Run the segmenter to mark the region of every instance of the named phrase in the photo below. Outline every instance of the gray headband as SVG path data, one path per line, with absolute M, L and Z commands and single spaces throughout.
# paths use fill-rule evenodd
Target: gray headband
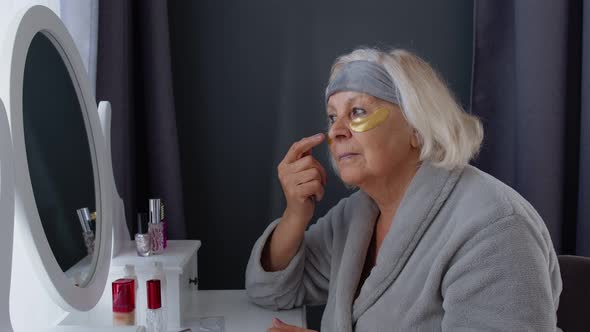
M 329 97 L 335 93 L 342 91 L 353 91 L 365 93 L 378 98 L 395 104 L 400 105 L 397 89 L 388 73 L 383 66 L 374 62 L 362 60 L 348 62 L 335 76 L 326 89 L 325 96 L 325 102 L 328 103 Z

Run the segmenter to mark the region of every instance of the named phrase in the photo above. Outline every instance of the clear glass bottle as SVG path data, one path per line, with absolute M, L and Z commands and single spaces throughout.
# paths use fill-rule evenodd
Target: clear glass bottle
M 163 243 L 164 239 L 163 226 L 161 222 L 161 208 L 159 199 L 149 199 L 149 217 L 150 221 L 148 231 L 150 238 L 150 246 L 151 254 L 159 254 L 163 252 L 164 248 Z
M 157 279 L 151 279 L 146 282 L 147 294 L 147 303 L 146 320 L 146 324 L 147 332 L 163 332 L 167 331 L 167 319 L 166 315 L 163 310 L 162 306 L 161 289 L 161 281 Z
M 163 231 L 161 223 L 150 223 L 149 226 L 150 248 L 150 252 L 155 255 L 163 253 Z
M 166 274 L 164 268 L 164 266 L 162 262 L 158 261 L 154 262 L 152 279 L 160 280 L 161 292 L 161 299 L 163 304 L 164 302 L 163 311 L 165 316 L 167 317 L 167 306 L 166 304 L 168 303 L 167 298 L 167 281 Z
M 146 257 L 151 254 L 151 238 L 148 232 L 146 232 L 146 228 L 147 214 L 145 213 L 138 213 L 138 231 L 135 235 L 134 239 L 135 239 L 136 248 L 138 256 Z

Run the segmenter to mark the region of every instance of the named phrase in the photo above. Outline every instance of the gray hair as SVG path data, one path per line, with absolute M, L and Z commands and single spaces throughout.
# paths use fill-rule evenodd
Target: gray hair
M 408 51 L 400 49 L 395 49 L 389 52 L 385 52 L 370 48 L 361 48 L 340 57 L 333 64 L 329 81 L 331 82 L 342 67 L 349 62 L 362 60 L 375 62 L 383 66 L 391 77 L 398 90 L 401 102 L 399 106 L 406 120 L 416 131 L 421 142 L 420 161 L 428 160 L 435 166 L 447 169 L 465 166 L 479 151 L 483 138 L 483 128 L 479 119 L 463 110 L 436 71 L 425 61 Z

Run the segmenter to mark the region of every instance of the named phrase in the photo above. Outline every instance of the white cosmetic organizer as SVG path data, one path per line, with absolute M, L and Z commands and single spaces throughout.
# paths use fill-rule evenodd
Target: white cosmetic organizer
M 201 244 L 199 240 L 168 240 L 168 246 L 162 254 L 145 257 L 141 257 L 137 255 L 134 242 L 129 242 L 111 262 L 107 286 L 97 306 L 89 312 L 77 312 L 69 315 L 59 324 L 66 326 L 79 325 L 101 327 L 111 326 L 112 322 L 111 300 L 112 302 L 111 283 L 116 279 L 125 277 L 125 266 L 130 265 L 134 267 L 138 283 L 138 290 L 136 304 L 136 324 L 145 325 L 145 314 L 147 303 L 145 285 L 147 280 L 152 279 L 155 271 L 154 262 L 161 262 L 166 276 L 166 288 L 163 292 L 167 298 L 163 306 L 168 316 L 168 328 L 174 329 L 183 327 L 186 320 L 192 317 L 191 311 L 194 307 L 193 303 L 197 296 L 198 284 L 197 254 Z
M 109 282 L 125 276 L 124 269 L 126 265 L 134 266 L 139 285 L 136 306 L 137 319 L 141 325 L 145 320 L 145 310 L 147 305 L 146 290 L 146 281 L 153 277 L 156 262 L 162 262 L 166 279 L 166 288 L 163 292 L 166 297 L 166 301 L 163 305 L 168 314 L 168 327 L 173 328 L 180 328 L 188 315 L 187 310 L 192 309 L 191 300 L 198 289 L 197 253 L 201 243 L 196 240 L 169 240 L 168 245 L 162 254 L 145 257 L 138 256 L 134 245 L 124 248 L 120 255 L 113 258 L 109 275 Z M 105 289 L 105 295 L 111 295 L 106 293 L 111 289 Z

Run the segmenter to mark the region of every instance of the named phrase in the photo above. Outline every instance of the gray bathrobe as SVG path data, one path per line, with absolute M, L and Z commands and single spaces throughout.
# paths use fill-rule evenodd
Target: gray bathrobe
M 283 271 L 265 272 L 260 263 L 262 249 L 279 220 L 272 222 L 255 244 L 246 271 L 247 294 L 254 303 L 273 309 L 285 309 L 308 304 L 326 304 L 321 326 L 321 331 L 469 331 L 556 331 L 556 310 L 562 287 L 558 263 L 549 234 L 543 221 L 531 205 L 513 190 L 496 179 L 472 166 L 448 171 L 424 162 L 418 171 L 405 194 L 378 254 L 376 264 L 361 288 L 358 298 L 354 299 L 378 213 L 378 207 L 366 193 L 358 191 L 341 201 L 306 231 L 303 243 L 289 265 Z

